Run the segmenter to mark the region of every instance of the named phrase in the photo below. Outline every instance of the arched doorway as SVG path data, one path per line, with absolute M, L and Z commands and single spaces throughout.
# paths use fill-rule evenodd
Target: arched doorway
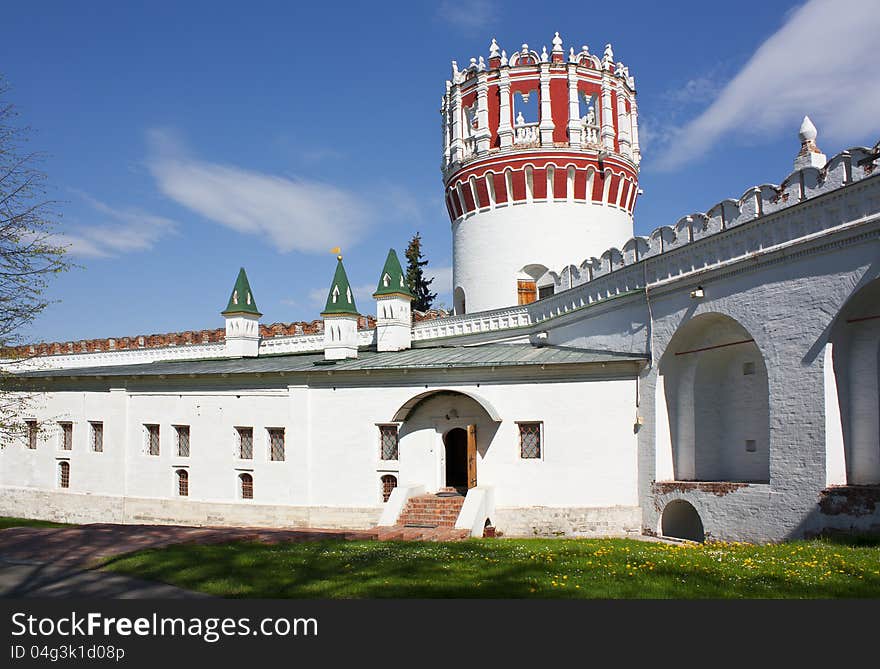
M 661 533 L 664 536 L 700 542 L 705 542 L 705 535 L 703 525 L 699 515 L 694 506 L 683 500 L 674 500 L 665 506 L 661 519 Z
M 466 430 L 461 428 L 455 428 L 444 434 L 445 458 L 445 466 L 446 486 L 466 490 L 468 486 L 468 438 Z

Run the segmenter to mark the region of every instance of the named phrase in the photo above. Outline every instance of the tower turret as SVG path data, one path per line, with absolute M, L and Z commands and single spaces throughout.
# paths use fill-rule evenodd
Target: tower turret
M 377 288 L 373 295 L 377 302 L 376 339 L 378 351 L 397 351 L 410 348 L 412 335 L 411 310 L 412 293 L 406 283 L 404 273 L 395 250 L 391 248 L 379 279 Z
M 225 310 L 220 314 L 224 316 L 226 322 L 225 345 L 227 355 L 234 357 L 253 357 L 258 355 L 260 336 L 259 319 L 262 315 L 258 310 L 243 266 L 238 275 L 231 295 Z
M 562 38 L 556 32 L 549 54 L 545 46 L 540 53 L 524 44 L 509 57 L 493 38 L 487 66 L 482 58 L 461 71 L 453 61 L 453 73 L 441 106 L 444 152 L 442 164 L 446 204 L 452 224 L 454 305 L 456 313 L 473 312 L 536 300 L 543 280 L 553 285 L 548 273 L 622 243 L 633 235 L 632 214 L 638 190 L 639 145 L 634 80 L 623 63 L 615 62 L 611 44 L 605 46 L 603 58 L 591 54 L 587 46 L 565 53 Z
M 339 255 L 336 269 L 330 289 L 325 307 L 321 314 L 324 321 L 324 352 L 326 360 L 338 360 L 348 358 L 357 358 L 358 352 L 358 314 L 350 284 L 342 260 L 343 256 Z

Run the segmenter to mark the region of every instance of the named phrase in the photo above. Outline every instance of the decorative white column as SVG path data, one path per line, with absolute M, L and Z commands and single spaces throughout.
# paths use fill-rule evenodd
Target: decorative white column
M 452 163 L 457 163 L 461 161 L 463 156 L 463 151 L 462 130 L 461 126 L 462 120 L 462 105 L 460 85 L 453 83 L 452 90 L 452 101 L 450 110 L 452 131 L 452 143 L 450 153 L 450 158 Z
M 509 70 L 507 66 L 502 66 L 500 70 L 499 85 L 500 116 L 498 132 L 501 149 L 513 146 L 513 129 L 511 123 L 511 116 L 510 105 L 511 99 Z
M 638 165 L 641 159 L 638 131 L 637 116 L 637 106 L 634 98 L 631 101 L 631 113 L 630 115 L 632 131 L 632 153 L 634 162 Z
M 612 102 L 609 75 L 603 73 L 601 92 L 602 104 L 601 133 L 603 148 L 608 151 L 614 151 L 614 133 Z
M 489 152 L 491 135 L 488 126 L 488 110 L 487 93 L 488 87 L 486 71 L 478 73 L 477 88 L 477 114 L 478 126 L 475 134 L 476 150 L 477 154 L 484 154 Z
M 621 154 L 627 157 L 632 158 L 632 153 L 628 114 L 626 110 L 626 101 L 622 91 L 618 90 L 617 100 L 618 124 L 618 140 Z
M 581 133 L 581 125 L 579 111 L 579 103 L 577 85 L 578 81 L 576 71 L 578 66 L 574 63 L 569 63 L 567 67 L 568 73 L 569 97 L 569 119 L 568 123 L 569 141 L 571 147 L 575 148 L 579 148 L 582 142 Z
M 554 124 L 552 118 L 552 110 L 550 92 L 550 65 L 547 61 L 540 64 L 540 106 L 541 110 L 539 127 L 541 144 L 543 146 L 553 146 L 553 138 Z

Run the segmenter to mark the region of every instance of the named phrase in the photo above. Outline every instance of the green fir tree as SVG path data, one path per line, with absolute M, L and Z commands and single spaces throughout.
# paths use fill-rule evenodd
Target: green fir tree
M 433 282 L 433 278 L 426 280 L 424 275 L 423 268 L 428 265 L 428 260 L 423 258 L 420 233 L 417 232 L 409 242 L 405 254 L 407 260 L 406 281 L 409 288 L 414 297 L 412 304 L 412 309 L 424 312 L 430 309 L 438 294 L 430 292 L 430 286 Z

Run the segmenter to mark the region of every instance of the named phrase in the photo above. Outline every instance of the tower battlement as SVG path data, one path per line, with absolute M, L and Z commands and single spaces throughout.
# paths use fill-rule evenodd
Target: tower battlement
M 557 258 L 565 265 L 564 253 L 599 250 L 622 242 L 632 235 L 632 214 L 638 192 L 639 143 L 635 83 L 625 64 L 615 61 L 612 46 L 607 44 L 601 57 L 591 53 L 587 46 L 566 51 L 557 31 L 549 53 L 545 45 L 540 53 L 524 44 L 510 56 L 492 39 L 488 58 L 470 58 L 470 65 L 462 70 L 454 60 L 441 107 L 443 138 L 442 168 L 446 204 L 453 227 L 454 263 L 454 300 L 457 313 L 501 307 L 537 297 L 535 285 L 524 291 L 522 285 L 535 283 Z

